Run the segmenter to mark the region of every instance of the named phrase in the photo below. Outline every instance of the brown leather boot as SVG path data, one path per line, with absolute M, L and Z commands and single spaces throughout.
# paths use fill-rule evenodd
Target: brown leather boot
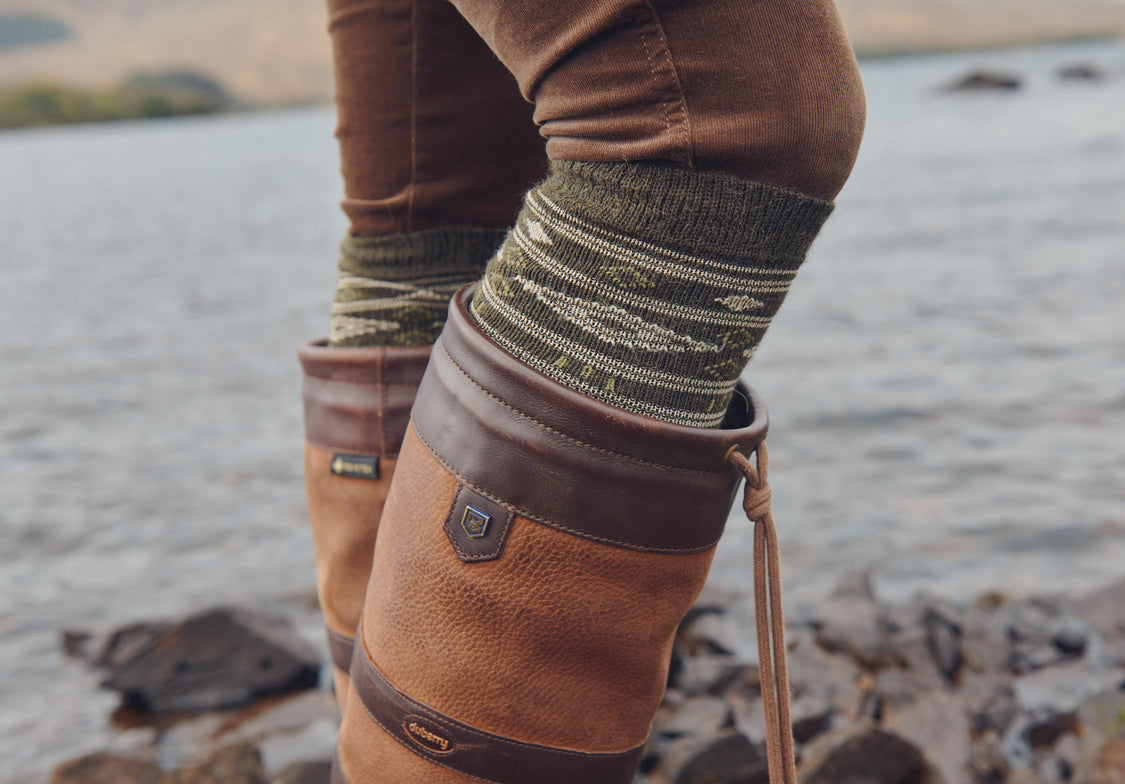
M 697 429 L 664 423 L 607 406 L 557 384 L 500 350 L 473 323 L 465 310 L 469 294 L 464 289 L 451 302 L 450 315 L 422 382 L 382 522 L 351 672 L 353 697 L 345 704 L 333 781 L 354 784 L 625 784 L 631 781 L 664 689 L 675 630 L 702 588 L 742 474 L 749 478 L 746 507 L 759 524 L 755 570 L 759 599 L 759 633 L 773 781 L 794 783 L 776 548 L 764 471 L 765 410 L 749 390 L 740 385 L 722 430 Z M 758 468 L 746 458 L 758 450 Z
M 326 624 L 331 655 L 334 663 L 337 698 L 343 706 L 349 690 L 348 668 L 370 572 L 376 535 L 417 388 L 430 355 L 430 348 L 330 348 L 323 341 L 306 344 L 297 353 L 304 371 L 303 389 L 306 437 L 304 465 L 308 506 L 317 558 L 319 598 Z

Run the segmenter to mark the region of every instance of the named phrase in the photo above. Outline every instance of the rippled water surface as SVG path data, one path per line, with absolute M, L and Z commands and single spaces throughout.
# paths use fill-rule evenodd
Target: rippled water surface
M 1097 45 L 869 62 L 863 65 L 870 101 L 869 131 L 854 177 L 747 376 L 771 405 L 774 494 L 791 612 L 816 600 L 852 568 L 871 568 L 881 595 L 894 601 L 923 590 L 963 599 L 983 590 L 1079 590 L 1125 574 L 1125 48 Z M 295 345 L 323 332 L 334 279 L 334 248 L 344 230 L 330 109 L 0 133 L 0 750 L 0 783 L 36 781 L 59 760 L 118 741 L 105 720 L 115 701 L 94 689 L 97 680 L 58 652 L 59 630 L 186 612 L 209 604 L 234 601 L 283 609 L 318 643 L 311 544 L 305 525 L 299 458 L 301 437 Z M 1026 76 L 1026 89 L 1010 94 L 943 95 L 933 89 L 979 64 L 1008 68 Z M 749 586 L 749 528 L 735 519 L 718 557 L 714 585 L 742 592 Z M 1088 60 L 1112 72 L 1103 84 L 1063 84 L 1052 76 L 1057 65 Z

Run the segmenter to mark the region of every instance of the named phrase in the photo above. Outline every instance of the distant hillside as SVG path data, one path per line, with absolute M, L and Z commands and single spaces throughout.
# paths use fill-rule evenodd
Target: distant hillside
M 331 66 L 324 0 L 235 0 L 0 0 L 0 35 L 22 36 L 20 46 L 0 46 L 0 84 L 20 84 L 36 81 L 99 88 L 117 84 L 139 72 L 193 71 L 214 78 L 239 99 L 260 103 L 281 103 L 328 99 L 331 94 Z M 854 43 L 860 54 L 870 54 L 963 48 L 1125 33 L 1125 3 L 1108 0 L 837 0 Z M 28 31 L 26 18 L 37 17 L 38 28 Z M 24 16 L 22 31 L 14 28 L 11 19 Z
M 137 72 L 193 71 L 214 78 L 237 97 L 254 102 L 279 103 L 327 99 L 331 94 L 331 66 L 324 0 L 281 1 L 277 0 L 0 0 L 0 15 L 32 14 L 57 20 L 73 30 L 73 38 L 37 46 L 0 49 L 0 83 L 44 81 L 103 88 L 120 83 Z
M 977 48 L 1015 44 L 1125 34 L 1125 3 L 1113 0 L 836 0 L 855 47 L 860 54 L 876 54 Z

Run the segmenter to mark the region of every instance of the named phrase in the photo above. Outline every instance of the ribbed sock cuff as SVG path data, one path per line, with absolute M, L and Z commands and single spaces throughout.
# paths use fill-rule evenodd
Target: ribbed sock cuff
M 375 237 L 348 237 L 341 243 L 338 286 L 331 312 L 330 346 L 417 346 L 433 344 L 443 326 L 449 299 L 458 288 L 479 279 L 486 260 L 503 241 L 504 230 L 478 227 L 444 227 L 415 232 Z
M 475 320 L 505 349 L 560 383 L 627 410 L 686 425 L 709 427 L 720 425 L 739 376 L 782 302 L 796 272 L 834 205 L 798 193 L 731 177 L 639 164 L 553 162 L 548 179 L 528 193 L 516 225 L 489 266 L 471 307 Z

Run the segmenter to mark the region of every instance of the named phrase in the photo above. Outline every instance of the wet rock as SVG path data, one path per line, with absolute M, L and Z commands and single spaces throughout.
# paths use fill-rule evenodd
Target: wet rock
M 91 656 L 90 648 L 93 637 L 91 632 L 84 630 L 64 630 L 61 635 L 61 646 L 65 657 L 89 660 Z
M 1072 612 L 1064 600 L 1052 598 L 1034 598 L 1014 604 L 1011 611 L 1009 635 L 1012 644 L 1011 653 L 1011 668 L 1018 673 L 1025 673 L 1046 667 L 1053 666 L 1082 657 L 1087 647 L 1089 628 L 1081 618 Z
M 955 610 L 951 606 L 935 603 L 926 607 L 922 617 L 922 624 L 925 634 L 927 648 L 936 667 L 948 683 L 954 683 L 959 677 L 964 662 L 962 648 L 962 629 Z
M 853 720 L 858 717 L 865 695 L 865 681 L 856 664 L 848 657 L 828 654 L 815 646 L 811 641 L 801 640 L 789 651 L 788 660 L 792 694 L 795 700 L 809 700 L 812 706 L 818 702 L 831 708 L 833 714 L 842 720 Z M 814 715 L 818 711 L 810 710 L 808 715 Z
M 882 671 L 875 676 L 874 687 L 872 697 L 871 714 L 877 718 L 881 718 L 890 713 L 904 710 L 924 696 L 943 687 L 943 682 L 927 673 L 921 673 L 916 670 L 892 669 Z
M 150 712 L 180 710 L 197 712 L 244 705 L 263 695 L 286 693 L 316 687 L 319 679 L 319 664 L 315 651 L 296 635 L 287 619 L 228 608 L 220 608 L 198 614 L 176 625 L 157 624 L 150 628 L 136 626 L 122 631 L 104 658 L 110 672 L 102 685 L 120 693 L 126 706 Z
M 1010 772 L 1010 765 L 1003 752 L 1002 744 L 998 733 L 991 730 L 975 737 L 973 741 L 970 756 L 970 770 L 976 781 L 982 784 L 1001 784 L 1007 780 Z
M 218 750 L 198 765 L 169 774 L 160 780 L 160 784 L 269 784 L 258 750 L 253 744 L 246 743 Z
M 327 761 L 306 761 L 291 764 L 281 771 L 271 784 L 330 784 L 331 763 Z
M 730 722 L 730 709 L 722 698 L 706 696 L 685 699 L 668 722 L 662 726 L 660 731 L 665 735 L 676 737 L 686 735 L 715 735 Z
M 968 768 L 971 756 L 970 726 L 962 702 L 950 694 L 938 692 L 925 695 L 903 711 L 886 717 L 885 725 L 901 739 L 913 745 L 922 755 L 930 766 L 939 772 L 946 784 L 971 784 Z
M 49 784 L 158 784 L 162 774 L 161 769 L 155 764 L 102 752 L 91 754 L 63 763 L 57 767 Z
M 1018 75 L 1002 71 L 978 70 L 967 74 L 944 88 L 947 91 L 985 91 L 990 90 L 1013 91 L 1019 89 L 1022 84 L 1022 80 Z
M 875 603 L 876 598 L 872 576 L 868 570 L 851 572 L 845 575 L 836 586 L 831 595 L 834 598 L 857 599 Z
M 743 664 L 724 656 L 696 656 L 683 659 L 677 685 L 688 695 L 719 695 L 733 689 L 758 688 L 758 670 L 756 665 Z
M 1018 710 L 1014 689 L 1010 682 L 980 679 L 965 685 L 963 692 L 967 710 L 972 728 L 977 733 L 985 733 L 991 731 L 1003 735 L 1016 717 Z
M 688 612 L 677 633 L 677 642 L 682 654 L 686 656 L 712 655 L 733 656 L 739 647 L 740 633 L 733 619 L 721 608 L 703 607 Z
M 768 784 L 768 766 L 764 750 L 753 744 L 746 738 L 737 733 L 716 738 L 690 757 L 670 780 L 674 784 Z
M 879 669 L 893 665 L 896 661 L 889 639 L 883 610 L 875 603 L 866 599 L 846 598 L 833 598 L 824 603 L 815 622 L 817 644 L 829 653 L 846 653 L 862 666 L 872 669 Z
M 817 760 L 802 779 L 805 784 L 840 784 L 844 782 L 861 782 L 867 784 L 936 784 L 937 780 L 917 747 L 904 739 L 880 729 L 871 729 L 852 736 L 833 748 L 822 760 Z
M 1024 737 L 1030 747 L 1034 750 L 1049 748 L 1055 745 L 1063 735 L 1070 733 L 1077 733 L 1081 731 L 1081 726 L 1076 712 L 1067 712 L 1046 715 L 1029 722 L 1023 731 Z
M 1096 65 L 1088 63 L 1077 63 L 1062 66 L 1056 72 L 1057 77 L 1061 80 L 1066 81 L 1081 81 L 1092 82 L 1103 81 L 1110 76 L 1107 71 Z
M 932 600 L 924 598 L 910 604 L 888 609 L 884 614 L 889 643 L 895 665 L 912 671 L 915 679 L 924 682 L 933 682 L 935 689 L 945 685 L 946 680 L 941 674 L 933 650 L 935 644 L 942 644 L 940 631 L 929 632 L 929 627 L 938 625 L 938 617 L 955 617 L 955 612 L 938 610 Z M 955 656 L 960 657 L 960 648 L 958 643 Z
M 96 667 L 111 668 L 121 666 L 146 648 L 155 644 L 165 632 L 171 628 L 172 624 L 163 622 L 132 624 L 113 631 L 105 638 L 93 663 Z
M 1120 638 L 1125 636 L 1125 579 L 1087 594 L 1073 601 L 1072 606 L 1075 613 L 1106 638 Z
M 966 609 L 962 616 L 962 634 L 961 645 L 965 668 L 977 672 L 998 672 L 1007 669 L 1011 659 L 1011 643 L 1005 618 L 1006 613 L 1003 606 L 1006 601 L 1003 597 L 994 595 L 985 598 Z

